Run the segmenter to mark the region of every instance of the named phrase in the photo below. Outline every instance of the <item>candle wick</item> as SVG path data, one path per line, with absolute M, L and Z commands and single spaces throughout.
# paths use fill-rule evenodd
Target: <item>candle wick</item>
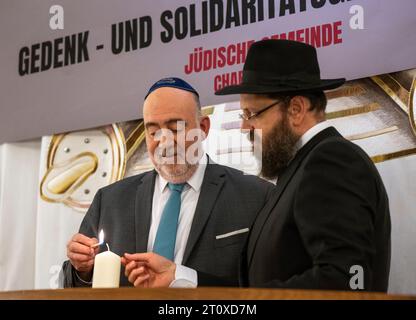
M 108 243 L 106 243 L 106 245 L 108 249 L 109 252 L 110 250 Z

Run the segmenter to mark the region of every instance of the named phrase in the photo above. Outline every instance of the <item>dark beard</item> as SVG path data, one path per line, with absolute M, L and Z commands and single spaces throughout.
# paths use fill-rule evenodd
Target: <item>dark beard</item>
M 274 179 L 280 176 L 287 167 L 289 163 L 293 158 L 296 151 L 295 147 L 299 137 L 292 132 L 288 123 L 287 115 L 284 115 L 280 123 L 277 123 L 267 137 L 265 135 L 262 147 L 262 162 L 261 175 L 267 179 Z

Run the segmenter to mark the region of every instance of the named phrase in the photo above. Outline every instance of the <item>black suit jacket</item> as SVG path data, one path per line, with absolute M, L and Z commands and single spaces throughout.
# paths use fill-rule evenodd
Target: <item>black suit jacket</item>
M 365 152 L 356 145 L 343 138 L 334 128 L 330 127 L 320 132 L 301 148 L 277 182 L 275 191 L 262 211 L 258 215 L 250 233 L 241 267 L 241 281 L 243 286 L 285 288 L 350 290 L 350 279 L 356 272 L 350 273 L 350 268 L 355 265 L 362 266 L 364 273 L 364 290 L 387 291 L 390 263 L 390 237 L 391 229 L 389 208 L 387 195 L 381 179 L 376 168 Z
M 198 271 L 198 286 L 219 285 L 238 286 L 238 269 L 239 260 L 248 232 L 216 238 L 216 236 L 251 227 L 256 215 L 263 207 L 271 190 L 275 187 L 270 183 L 251 175 L 245 175 L 240 171 L 227 167 L 211 163 L 207 165 L 182 264 Z M 79 232 L 89 237 L 97 237 L 99 230 L 103 229 L 105 233 L 105 240 L 110 246 L 112 251 L 121 256 L 126 253 L 146 252 L 151 219 L 153 195 L 156 172 L 152 171 L 128 178 L 101 189 L 97 193 L 81 225 Z M 78 278 L 72 265 L 66 260 L 61 277 L 64 287 L 85 286 Z M 130 286 L 122 267 L 120 286 Z

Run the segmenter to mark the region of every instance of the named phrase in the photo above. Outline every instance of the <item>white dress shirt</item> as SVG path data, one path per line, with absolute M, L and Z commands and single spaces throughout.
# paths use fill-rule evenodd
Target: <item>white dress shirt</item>
M 327 121 L 323 121 L 319 123 L 312 127 L 303 134 L 296 144 L 296 149 L 297 151 L 303 147 L 305 145 L 316 135 L 320 132 L 330 127 L 331 126 Z
M 181 265 L 183 260 L 184 253 L 187 243 L 196 208 L 198 201 L 206 167 L 206 162 L 207 155 L 203 154 L 195 172 L 189 180 L 187 181 L 181 194 L 181 206 L 179 215 L 174 256 L 174 261 L 177 265 L 176 269 L 175 280 L 171 283 L 171 287 L 197 287 L 197 272 L 194 270 Z M 169 198 L 171 192 L 168 186 L 168 181 L 158 174 L 156 177 L 152 206 L 152 215 L 147 248 L 149 253 L 153 251 L 154 243 L 161 218 L 164 208 Z

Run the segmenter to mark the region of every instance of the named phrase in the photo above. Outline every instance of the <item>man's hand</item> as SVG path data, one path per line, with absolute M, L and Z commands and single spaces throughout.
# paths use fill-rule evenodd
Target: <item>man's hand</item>
M 173 262 L 161 256 L 154 253 L 141 253 L 131 254 L 125 253 L 124 257 L 122 257 L 122 264 L 125 265 L 125 274 L 131 284 L 132 283 L 136 287 L 168 287 L 175 278 L 176 264 Z
M 95 255 L 99 252 L 99 247 L 91 248 L 91 246 L 99 242 L 96 238 L 89 238 L 79 233 L 74 235 L 67 245 L 67 256 L 73 266 L 78 272 L 81 278 L 88 281 L 91 277 L 91 273 L 93 269 Z

